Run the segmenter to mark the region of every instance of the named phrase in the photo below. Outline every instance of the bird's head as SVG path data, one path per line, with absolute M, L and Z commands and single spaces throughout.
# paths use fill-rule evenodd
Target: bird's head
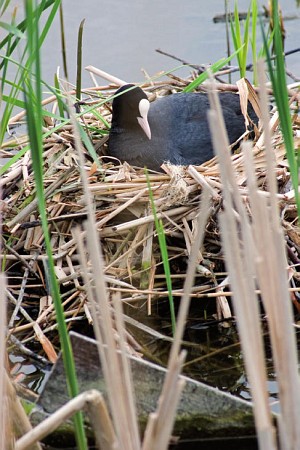
M 142 129 L 148 138 L 151 139 L 151 130 L 148 121 L 148 113 L 150 104 L 146 94 L 142 89 L 132 84 L 126 84 L 117 90 L 116 96 L 113 100 L 112 107 L 113 112 L 112 121 L 122 127 L 130 129 L 138 124 Z

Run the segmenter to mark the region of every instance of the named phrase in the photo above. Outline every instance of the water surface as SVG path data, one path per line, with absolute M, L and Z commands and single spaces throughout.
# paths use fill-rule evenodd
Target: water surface
M 151 77 L 158 72 L 176 67 L 178 63 L 157 53 L 155 49 L 159 48 L 194 64 L 212 63 L 226 55 L 226 35 L 224 23 L 213 23 L 213 16 L 224 13 L 224 0 L 214 0 L 206 1 L 192 0 L 184 2 L 178 0 L 168 1 L 154 0 L 150 1 L 140 0 L 101 2 L 97 0 L 82 1 L 67 0 L 63 1 L 69 77 L 74 83 L 76 71 L 76 48 L 78 27 L 81 21 L 85 19 L 83 38 L 83 65 L 93 65 L 130 82 L 144 80 L 143 68 Z M 43 63 L 44 77 L 51 81 L 57 66 L 62 66 L 60 44 L 59 25 L 58 20 L 45 44 Z M 281 3 L 284 16 L 299 16 L 294 20 L 286 20 L 285 25 L 287 30 L 286 51 L 300 46 L 300 30 L 299 11 L 294 0 L 286 0 Z M 288 58 L 288 68 L 299 75 L 300 71 L 299 53 Z M 239 11 L 247 11 L 251 0 L 238 0 Z M 83 85 L 91 85 L 89 76 L 84 74 Z M 229 8 L 233 9 L 234 1 L 229 0 Z

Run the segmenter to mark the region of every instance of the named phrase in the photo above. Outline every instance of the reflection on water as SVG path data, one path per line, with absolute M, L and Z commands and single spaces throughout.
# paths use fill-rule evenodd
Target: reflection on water
M 42 365 L 34 361 L 23 355 L 15 349 L 9 352 L 10 374 L 15 382 L 20 384 L 29 390 L 37 394 L 41 392 L 48 378 L 50 371 L 51 367 L 50 363 L 48 366 Z
M 246 400 L 251 400 L 251 393 L 244 366 L 243 357 L 240 347 L 239 338 L 234 324 L 229 322 L 216 321 L 211 313 L 206 319 L 195 301 L 190 311 L 182 348 L 187 351 L 186 361 L 183 368 L 183 373 L 196 380 L 218 388 Z M 45 366 L 24 356 L 14 349 L 9 355 L 11 371 L 13 379 L 38 395 L 41 392 L 48 378 L 51 366 Z M 127 325 L 129 330 L 143 349 L 144 357 L 163 366 L 167 365 L 171 342 L 158 338 L 135 326 Z M 144 308 L 137 309 L 127 305 L 127 314 L 132 316 L 142 324 L 167 336 L 171 336 L 171 323 L 169 319 L 168 306 L 166 302 L 160 300 L 157 310 L 151 316 L 147 316 Z M 278 388 L 272 362 L 270 344 L 266 326 L 264 324 L 266 358 L 267 364 L 269 397 L 273 412 L 278 412 L 278 406 L 277 402 Z M 86 335 L 91 335 L 92 327 L 84 323 L 84 330 L 76 329 Z M 206 305 L 206 313 L 211 308 Z
M 187 351 L 186 361 L 183 368 L 183 373 L 198 381 L 211 385 L 246 400 L 251 400 L 251 392 L 244 365 L 244 361 L 235 324 L 231 322 L 220 322 L 215 319 L 215 300 L 210 300 L 206 303 L 202 300 L 192 301 L 182 347 Z M 163 366 L 167 365 L 170 346 L 170 342 L 158 339 L 144 331 L 133 326 L 128 327 L 143 348 L 145 357 Z M 171 337 L 171 323 L 169 319 L 168 302 L 160 300 L 157 305 L 153 305 L 153 316 L 147 316 L 145 309 L 135 310 L 130 312 L 131 306 L 127 306 L 127 314 L 132 314 L 135 319 L 139 320 L 147 326 Z M 262 329 L 264 336 L 269 398 L 273 412 L 279 412 L 278 397 L 278 387 L 274 370 L 269 336 L 266 322 L 262 321 Z M 297 333 L 297 338 L 300 339 L 300 333 Z

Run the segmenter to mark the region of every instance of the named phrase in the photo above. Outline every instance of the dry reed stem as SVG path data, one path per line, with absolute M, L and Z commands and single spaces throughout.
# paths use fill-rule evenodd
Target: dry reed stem
M 210 198 L 208 190 L 204 190 L 202 194 L 202 199 L 201 206 L 198 213 L 196 238 L 193 241 L 186 278 L 184 286 L 184 291 L 181 300 L 177 319 L 175 336 L 171 347 L 166 374 L 158 404 L 157 411 L 150 415 L 145 434 L 142 450 L 158 450 L 167 449 L 170 436 L 175 418 L 175 414 L 180 395 L 184 385 L 183 380 L 178 380 L 179 375 L 185 358 L 185 352 L 180 352 L 181 345 L 190 303 L 190 293 L 192 289 L 194 281 L 196 267 L 199 262 L 199 253 L 203 240 L 206 223 L 209 216 L 210 208 Z
M 251 387 L 255 420 L 259 443 L 261 450 L 276 450 L 275 435 L 272 423 L 266 387 L 267 381 L 262 334 L 260 327 L 260 318 L 254 280 L 255 272 L 254 263 L 255 259 L 254 240 L 251 231 L 251 225 L 240 194 L 231 162 L 227 152 L 228 140 L 217 94 L 212 90 L 210 94 L 212 109 L 209 113 L 209 121 L 210 127 L 213 132 L 213 142 L 219 158 L 221 175 L 223 183 L 224 212 L 219 214 L 227 266 L 229 271 L 230 280 L 234 290 L 233 300 L 242 347 L 245 359 L 246 368 Z
M 185 384 L 184 380 L 179 378 L 184 360 L 185 356 L 185 352 L 183 352 L 171 362 L 171 357 L 169 360 L 168 367 L 168 371 L 165 377 L 164 383 L 158 403 L 157 410 L 149 415 L 144 437 L 142 448 L 144 450 L 168 450 L 170 438 L 174 424 L 176 411 L 180 396 Z
M 108 397 L 114 424 L 120 448 L 129 449 L 131 444 L 135 448 L 140 448 L 135 444 L 127 441 L 132 437 L 128 432 L 129 427 L 134 426 L 135 418 L 131 424 L 128 421 L 131 415 L 127 409 L 129 403 L 124 400 L 126 396 L 130 396 L 132 391 L 130 387 L 125 388 L 122 379 L 122 370 L 119 364 L 119 359 L 116 352 L 117 348 L 111 309 L 109 303 L 106 292 L 106 287 L 103 275 L 102 259 L 97 238 L 93 240 L 93 244 L 89 243 L 95 232 L 95 228 L 87 223 L 87 241 L 89 256 L 90 256 L 93 270 L 92 274 L 85 273 L 84 276 L 87 287 L 88 298 L 90 303 L 93 320 L 93 324 L 96 337 L 99 344 L 99 353 L 107 388 Z M 78 247 L 81 257 L 83 266 L 87 265 L 87 255 L 82 243 L 78 241 Z
M 15 389 L 12 383 L 7 374 L 6 375 L 5 384 L 5 388 L 9 402 L 9 414 L 12 419 L 13 427 L 15 431 L 16 436 L 23 436 L 27 434 L 32 432 L 32 427 L 26 414 L 19 398 L 17 397 Z M 38 442 L 31 444 L 30 450 L 42 450 L 41 446 Z M 15 443 L 14 450 L 16 447 Z
M 75 144 L 81 164 L 81 177 L 85 202 L 88 214 L 88 219 L 85 225 L 86 232 L 86 243 L 93 273 L 92 278 L 85 271 L 85 279 L 87 284 L 91 284 L 88 289 L 89 299 L 90 300 L 95 332 L 98 343 L 99 354 L 106 383 L 110 407 L 119 448 L 126 450 L 138 450 L 140 446 L 140 441 L 133 390 L 132 378 L 128 359 L 125 355 L 124 341 L 121 345 L 121 360 L 117 353 L 117 345 L 114 330 L 114 323 L 107 293 L 104 277 L 104 266 L 98 236 L 96 232 L 96 224 L 86 175 L 83 169 L 84 165 L 83 153 L 79 134 L 74 116 L 71 113 L 71 119 L 74 129 Z M 123 337 L 121 302 L 120 307 L 113 312 L 117 319 L 118 331 Z M 87 265 L 87 256 L 84 251 L 83 245 L 80 245 L 80 252 L 83 265 Z
M 251 199 L 253 214 L 253 229 L 258 253 L 256 262 L 258 279 L 262 292 L 262 298 L 268 318 L 274 360 L 279 386 L 279 395 L 281 407 L 281 413 L 279 419 L 279 434 L 281 447 L 287 450 L 300 448 L 300 431 L 298 425 L 298 419 L 300 412 L 300 383 L 298 371 L 298 362 L 296 341 L 293 326 L 293 315 L 291 301 L 288 290 L 288 279 L 287 272 L 288 264 L 286 259 L 285 244 L 282 228 L 279 217 L 279 210 L 276 196 L 277 190 L 274 174 L 275 170 L 275 162 L 270 141 L 270 137 L 267 129 L 266 137 L 268 141 L 266 146 L 268 170 L 267 180 L 271 194 L 269 206 L 264 199 L 257 192 L 256 181 L 253 175 L 253 164 L 251 155 L 247 154 L 249 163 L 246 167 L 251 191 Z M 265 79 L 263 70 L 261 69 L 260 81 L 263 85 Z M 266 247 L 270 251 L 266 259 Z M 264 112 L 268 118 L 268 111 Z
M 98 69 L 93 66 L 90 65 L 85 67 L 85 69 L 89 72 L 99 76 L 103 78 L 113 84 L 120 86 L 127 84 L 127 82 L 109 74 L 108 73 L 103 71 L 103 70 Z
M 170 359 L 172 365 L 172 359 L 179 356 L 179 351 L 184 331 L 187 315 L 189 309 L 191 294 L 194 282 L 196 267 L 199 262 L 199 252 L 204 239 L 205 227 L 211 211 L 210 202 L 210 193 L 204 189 L 202 193 L 202 198 L 200 207 L 197 216 L 196 235 L 191 248 L 189 263 L 185 280 L 184 285 L 183 293 L 180 304 L 177 321 L 176 332 L 174 338 L 174 343 L 171 350 Z
M 102 450 L 112 450 L 115 440 L 113 429 L 106 406 L 105 402 L 101 393 L 96 390 L 89 390 L 72 399 L 67 403 L 33 429 L 22 436 L 15 444 L 15 450 L 28 450 L 41 449 L 37 441 L 40 441 L 54 431 L 64 422 L 73 416 L 77 412 L 85 409 L 89 417 L 95 435 L 98 448 Z
M 258 189 L 252 150 L 249 145 L 244 144 L 244 160 L 248 182 L 249 196 L 252 214 L 251 224 L 242 208 L 242 203 L 238 197 L 238 189 L 232 178 L 232 172 L 224 159 L 221 147 L 217 147 L 221 137 L 214 135 L 215 144 L 218 149 L 223 176 L 223 183 L 229 188 L 224 190 L 225 213 L 220 216 L 221 225 L 224 235 L 224 246 L 232 284 L 235 292 L 233 298 L 238 319 L 240 334 L 245 355 L 247 372 L 252 386 L 260 448 L 276 448 L 268 408 L 263 350 L 259 328 L 259 315 L 253 280 L 256 272 L 258 282 L 261 288 L 263 302 L 267 314 L 279 386 L 279 392 L 282 412 L 279 417 L 279 434 L 282 448 L 291 450 L 300 447 L 300 435 L 297 422 L 299 416 L 300 390 L 295 336 L 292 325 L 293 317 L 290 298 L 288 292 L 287 265 L 282 226 L 279 219 L 278 197 L 275 175 L 275 160 L 270 138 L 269 113 L 266 106 L 262 111 L 265 127 L 264 142 L 266 149 L 266 173 L 270 192 L 269 201 Z M 266 91 L 262 88 L 262 104 L 267 105 Z M 260 68 L 260 83 L 263 88 L 265 80 L 261 75 L 265 72 Z M 238 212 L 238 223 L 231 212 L 235 207 Z M 211 113 L 212 121 L 217 118 Z M 253 320 L 247 323 L 249 316 Z M 239 243 L 242 235 L 243 244 Z
M 4 274 L 0 272 L 0 399 L 1 403 L 0 414 L 0 436 L 2 437 L 0 440 L 0 450 L 6 450 L 11 448 L 11 417 L 9 405 L 9 400 L 8 395 L 6 391 L 6 373 L 5 369 L 6 355 L 6 313 L 7 299 L 5 293 L 6 283 L 6 279 Z
M 245 216 L 239 218 L 239 227 L 230 210 L 233 206 L 232 201 L 227 201 L 225 206 L 226 210 L 219 218 L 223 235 L 223 243 L 230 280 L 234 292 L 233 299 L 235 312 L 243 351 L 245 358 L 246 368 L 250 383 L 254 405 L 254 409 L 256 421 L 256 426 L 261 449 L 266 450 L 275 449 L 274 435 L 268 402 L 266 386 L 267 386 L 266 369 L 264 363 L 263 343 L 261 338 L 262 334 L 259 328 L 260 320 L 258 308 L 258 299 L 255 293 L 254 276 L 253 269 L 250 268 L 249 259 L 254 256 L 251 250 L 251 236 L 249 236 L 249 223 L 245 220 Z M 240 248 L 240 243 L 239 228 L 240 226 L 244 236 L 245 248 Z

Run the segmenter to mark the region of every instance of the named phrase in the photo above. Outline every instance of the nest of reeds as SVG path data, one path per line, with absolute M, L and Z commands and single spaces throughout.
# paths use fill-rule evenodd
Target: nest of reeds
M 105 154 L 105 143 L 108 130 L 99 114 L 109 122 L 111 113 L 108 102 L 81 116 L 99 156 L 100 166 L 85 152 L 85 168 L 89 181 L 89 188 L 93 198 L 95 215 L 104 258 L 107 289 L 112 294 L 119 293 L 123 300 L 137 308 L 144 308 L 146 303 L 150 314 L 153 303 L 167 298 L 167 288 L 149 195 L 147 177 L 143 169 L 132 167 L 127 164 L 114 164 Z M 8 278 L 9 301 L 14 311 L 10 325 L 15 341 L 22 340 L 23 344 L 39 340 L 50 359 L 47 335 L 52 337 L 56 326 L 54 310 L 47 281 L 47 258 L 45 254 L 43 233 L 40 223 L 30 156 L 29 151 L 13 165 L 1 180 L 3 196 L 2 209 L 4 226 L 3 251 L 3 261 Z M 217 218 L 217 213 L 222 206 L 222 186 L 219 175 L 218 163 L 215 158 L 198 167 L 164 166 L 165 173 L 148 173 L 158 218 L 162 220 L 167 244 L 174 298 L 181 296 L 185 277 L 187 262 L 195 233 L 196 218 L 202 189 L 204 185 L 211 191 L 212 208 L 207 227 L 192 296 L 196 298 L 210 298 L 221 306 L 218 310 L 219 314 L 227 317 L 231 314 L 226 301 L 230 294 L 223 283 L 226 273 Z M 78 328 L 84 318 L 90 319 L 76 246 L 72 230 L 86 219 L 86 209 L 83 199 L 78 155 L 75 150 L 71 125 L 65 125 L 44 140 L 44 180 L 48 219 L 56 271 L 60 284 L 66 319 L 70 326 Z M 282 224 L 285 230 L 287 251 L 291 268 L 299 264 L 299 231 L 296 221 L 297 214 L 282 138 L 274 120 L 274 148 L 277 165 L 277 175 Z M 261 190 L 267 190 L 265 175 L 265 160 L 259 132 L 256 136 L 253 152 Z M 167 95 L 184 87 L 184 80 L 172 79 L 167 82 L 152 84 L 145 89 L 153 95 Z M 247 192 L 242 154 L 236 153 L 232 157 L 238 183 L 247 204 Z M 85 91 L 86 104 L 96 102 L 95 93 L 101 98 L 109 97 L 115 90 L 109 86 Z M 292 287 L 299 286 L 297 269 L 292 272 Z M 49 132 L 55 125 L 50 117 L 46 125 Z M 299 130 L 299 119 L 294 116 L 294 127 Z M 25 138 L 20 147 L 27 143 Z

